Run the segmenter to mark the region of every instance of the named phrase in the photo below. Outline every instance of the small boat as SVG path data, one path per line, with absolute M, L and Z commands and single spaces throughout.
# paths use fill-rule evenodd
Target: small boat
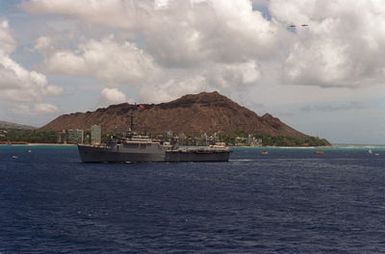
M 314 154 L 319 155 L 323 155 L 326 153 L 322 150 L 316 150 L 314 153 Z
M 369 148 L 368 153 L 368 154 L 376 156 L 377 156 L 381 155 L 378 153 L 374 153 L 371 148 L 370 150 Z
M 259 153 L 262 155 L 267 155 L 270 153 L 268 151 L 264 150 L 263 150 Z
M 12 158 L 13 159 L 18 159 L 18 156 L 17 155 L 13 155 Z

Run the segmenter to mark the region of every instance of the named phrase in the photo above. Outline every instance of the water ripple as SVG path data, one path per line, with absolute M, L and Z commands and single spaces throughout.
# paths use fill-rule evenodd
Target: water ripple
M 385 157 L 370 157 L 365 150 L 330 150 L 321 158 L 308 149 L 270 149 L 268 155 L 261 156 L 257 149 L 235 150 L 229 163 L 97 164 L 81 164 L 75 149 L 42 149 L 27 153 L 23 147 L 8 149 L 2 147 L 0 151 L 0 223 L 0 253 L 350 253 L 385 253 L 385 195 L 385 172 L 383 168 Z M 18 154 L 18 159 L 11 159 L 13 154 Z

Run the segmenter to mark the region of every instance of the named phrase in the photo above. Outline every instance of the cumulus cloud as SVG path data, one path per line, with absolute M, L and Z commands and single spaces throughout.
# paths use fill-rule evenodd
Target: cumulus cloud
M 233 94 L 235 86 L 240 89 L 250 87 L 261 78 L 262 71 L 259 65 L 253 61 L 236 64 L 214 64 L 196 70 L 192 72 L 184 70 L 168 75 L 162 76 L 150 83 L 145 84 L 140 87 L 140 94 L 142 98 L 148 102 L 161 102 L 168 101 L 187 94 L 198 93 L 202 91 L 220 91 L 226 94 Z
M 58 111 L 58 110 L 57 106 L 51 104 L 47 104 L 43 103 L 41 104 L 36 104 L 35 107 L 35 111 L 39 113 L 53 113 Z
M 162 65 L 170 67 L 194 67 L 208 62 L 231 63 L 243 62 L 248 59 L 262 58 L 267 57 L 267 53 L 276 55 L 270 49 L 279 44 L 276 35 L 280 30 L 264 18 L 260 12 L 253 11 L 251 3 L 245 0 L 233 1 L 209 0 L 205 1 L 174 1 L 168 5 L 167 12 L 153 11 L 151 22 L 142 21 L 142 27 L 140 31 L 143 35 L 146 50 Z
M 325 1 L 314 0 L 310 1 L 294 1 L 272 0 L 270 4 L 270 11 L 274 18 L 283 24 L 294 24 L 298 26 L 293 36 L 295 41 L 289 49 L 289 54 L 284 63 L 284 80 L 293 84 L 312 85 L 324 87 L 354 87 L 382 83 L 385 78 L 384 74 L 385 62 L 380 55 L 385 49 L 385 9 L 383 3 L 376 1 L 359 0 L 354 2 L 346 0 L 333 1 L 329 0 Z M 301 24 L 308 24 L 310 27 L 301 27 Z
M 207 83 L 216 88 L 220 89 L 243 85 L 252 84 L 259 81 L 261 77 L 262 73 L 261 69 L 255 61 L 250 61 L 237 64 L 217 64 L 206 70 L 205 74 Z
M 8 21 L 0 19 L 0 38 L 1 46 L 0 50 L 5 54 L 9 54 L 14 51 L 15 48 L 17 43 L 16 42 L 12 36 L 10 32 Z
M 137 24 L 130 21 L 137 15 L 142 15 L 147 16 L 146 11 L 144 11 L 150 7 L 154 7 L 153 1 L 147 0 L 138 1 L 110 0 L 81 0 L 77 1 L 67 0 L 31 0 L 22 2 L 21 6 L 25 11 L 38 14 L 43 13 L 52 13 L 70 17 L 77 17 L 87 21 L 102 24 L 127 28 L 131 28 Z
M 97 79 L 108 82 L 110 84 L 121 84 L 128 83 L 130 84 L 147 79 L 157 70 L 150 56 L 130 42 L 117 43 L 112 36 L 99 41 L 95 40 L 90 40 L 86 43 L 82 44 L 74 51 L 67 50 L 63 51 L 57 51 L 46 60 L 45 64 L 51 72 L 64 74 L 90 76 L 95 76 Z
M 164 9 L 168 7 L 169 1 L 167 0 L 154 0 L 154 8 L 157 9 Z
M 195 1 L 92 1 L 85 0 L 76 2 L 66 1 L 33 0 L 23 2 L 23 9 L 32 13 L 52 13 L 106 26 L 115 29 L 115 36 L 84 40 L 75 48 L 71 47 L 49 52 L 44 66 L 52 73 L 93 77 L 110 86 L 139 84 L 140 94 L 146 99 L 158 101 L 162 98 L 173 99 L 188 92 L 199 92 L 203 89 L 226 91 L 231 94 L 233 87 L 256 84 L 262 80 L 264 73 L 260 65 L 261 59 L 266 59 L 275 45 L 281 44 L 274 33 L 285 33 L 265 19 L 260 12 L 253 11 L 252 3 L 246 0 L 231 2 L 215 0 Z M 38 39 L 40 45 L 46 46 L 46 37 Z M 130 41 L 124 40 L 125 36 L 132 39 Z M 115 21 L 111 22 L 111 16 Z
M 76 20 L 85 24 L 98 24 L 89 29 L 106 29 L 113 32 L 115 37 L 82 38 L 80 45 L 51 52 L 45 62 L 49 70 L 54 73 L 88 76 L 101 80 L 107 85 L 139 84 L 140 94 L 155 101 L 202 89 L 215 90 L 231 94 L 247 87 L 258 87 L 272 84 L 297 85 L 326 88 L 354 88 L 383 83 L 385 76 L 385 62 L 380 55 L 385 49 L 385 7 L 381 1 L 371 0 L 358 0 L 353 2 L 346 0 L 302 0 L 296 1 L 274 0 L 239 0 L 235 1 L 215 0 L 183 0 L 179 1 L 153 0 L 132 1 L 120 0 L 81 0 L 77 1 L 63 0 L 24 0 L 21 7 L 28 13 L 53 14 Z M 296 29 L 287 29 L 288 25 L 296 25 Z M 42 48 L 47 43 L 41 38 Z
M 36 39 L 34 47 L 35 50 L 43 51 L 51 47 L 52 41 L 53 40 L 49 37 L 45 36 L 42 36 L 37 39 Z
M 59 95 L 62 91 L 62 89 L 58 87 L 49 85 L 46 76 L 40 73 L 33 71 L 29 71 L 24 68 L 16 62 L 6 55 L 0 51 L 0 76 L 2 77 L 0 81 L 0 88 L 2 89 L 2 93 L 0 95 L 1 98 L 11 101 L 22 101 L 26 102 L 35 101 L 39 100 L 46 96 L 52 96 Z
M 127 102 L 127 99 L 125 94 L 117 89 L 118 88 L 105 88 L 101 91 L 102 101 L 108 104 L 116 104 L 120 103 Z
M 224 62 L 241 62 L 250 57 L 267 57 L 267 48 L 271 48 L 279 42 L 275 35 L 279 29 L 270 22 L 263 18 L 261 13 L 253 10 L 251 2 L 247 0 L 230 1 L 214 0 L 198 1 L 194 0 L 170 1 L 152 1 L 148 0 L 142 1 L 104 0 L 96 1 L 90 0 L 74 1 L 62 0 L 58 1 L 44 0 L 31 0 L 23 2 L 22 7 L 27 11 L 33 13 L 51 13 L 79 19 L 88 22 L 92 22 L 114 28 L 122 29 L 126 33 L 130 33 L 141 37 L 144 47 L 154 58 L 160 64 L 172 67 L 186 67 L 201 64 L 209 59 Z M 163 8 L 154 8 L 161 5 Z
M 150 86 L 145 86 L 141 87 L 140 93 L 142 98 L 147 102 L 152 103 L 158 103 L 172 100 L 188 93 L 198 93 L 202 91 L 210 91 L 214 89 L 207 84 L 207 78 L 200 75 L 185 77 L 176 77 L 172 79 L 168 79 L 162 82 L 155 83 Z
M 11 112 L 16 114 L 19 115 L 26 115 L 34 117 L 44 114 L 47 115 L 55 113 L 59 110 L 57 106 L 51 104 L 45 103 L 36 103 L 31 105 L 29 104 L 23 103 L 13 104 L 10 110 Z
M 0 90 L 1 88 L 0 98 L 4 101 L 11 102 L 10 107 L 12 107 L 12 103 L 20 102 L 27 103 L 37 103 L 44 99 L 47 96 L 54 96 L 61 93 L 62 89 L 56 86 L 49 85 L 49 84 L 45 75 L 35 71 L 30 71 L 26 69 L 10 57 L 16 47 L 16 42 L 12 37 L 7 21 L 0 21 L 0 78 Z M 41 108 L 38 103 L 36 106 L 38 110 L 43 108 Z

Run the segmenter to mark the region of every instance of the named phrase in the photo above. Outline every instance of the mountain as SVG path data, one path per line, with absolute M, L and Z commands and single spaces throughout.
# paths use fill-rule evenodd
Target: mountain
M 13 129 L 28 130 L 32 130 L 37 128 L 31 126 L 19 124 L 3 121 L 0 121 L 0 129 Z
M 278 119 L 269 114 L 260 116 L 217 92 L 203 93 L 186 95 L 180 98 L 170 102 L 158 104 L 142 104 L 144 109 L 138 110 L 136 105 L 125 103 L 116 105 L 112 105 L 106 108 L 100 108 L 93 112 L 65 114 L 60 116 L 43 127 L 44 130 L 49 130 L 60 131 L 64 129 L 90 129 L 90 125 L 100 124 L 104 133 L 118 133 L 127 130 L 130 125 L 130 113 L 133 109 L 133 114 L 135 125 L 134 129 L 144 133 L 159 134 L 171 131 L 174 133 L 183 133 L 187 135 L 195 135 L 203 133 L 209 133 L 219 132 L 230 135 L 239 133 L 259 135 L 260 136 L 280 136 L 298 138 L 310 137 L 290 127 Z

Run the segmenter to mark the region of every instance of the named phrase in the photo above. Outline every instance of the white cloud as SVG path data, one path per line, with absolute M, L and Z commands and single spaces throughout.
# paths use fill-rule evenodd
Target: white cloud
M 37 103 L 33 104 L 27 103 L 21 102 L 23 103 L 19 103 L 11 105 L 10 112 L 17 115 L 18 117 L 22 116 L 35 117 L 43 115 L 51 115 L 59 111 L 58 107 L 54 105 L 46 103 Z
M 168 79 L 162 82 L 154 83 L 149 86 L 145 86 L 141 87 L 141 93 L 142 99 L 149 103 L 159 103 L 172 100 L 177 98 L 186 94 L 197 93 L 204 91 L 210 91 L 214 89 L 207 85 L 207 78 L 203 76 L 197 75 L 198 76 L 182 77 L 183 78 Z
M 57 106 L 50 104 L 46 104 L 42 103 L 44 104 L 36 104 L 34 108 L 37 113 L 53 113 L 58 111 L 58 110 Z
M 358 0 L 353 2 L 346 0 L 333 1 L 329 0 L 325 1 L 294 1 L 272 0 L 270 4 L 270 10 L 274 18 L 283 24 L 293 24 L 297 25 L 296 33 L 293 34 L 294 43 L 289 48 L 289 54 L 284 65 L 284 81 L 294 84 L 313 85 L 324 87 L 356 87 L 383 83 L 385 64 L 381 54 L 385 49 L 385 11 L 384 4 L 379 1 Z M 302 27 L 301 24 L 308 24 L 308 27 Z
M 139 84 L 140 93 L 147 99 L 152 95 L 154 100 L 201 89 L 215 89 L 229 94 L 252 86 L 256 87 L 273 84 L 281 84 L 302 85 L 326 88 L 344 87 L 353 88 L 383 83 L 385 76 L 385 63 L 381 54 L 385 49 L 385 6 L 380 0 L 358 0 L 353 2 L 346 0 L 302 0 L 296 1 L 274 0 L 240 0 L 236 1 L 214 0 L 155 1 L 95 0 L 25 0 L 22 4 L 23 9 L 29 13 L 54 14 L 76 20 L 85 24 L 98 24 L 88 30 L 100 31 L 91 34 L 98 34 L 97 38 L 106 30 L 113 31 L 115 37 L 100 39 L 81 38 L 81 44 L 73 48 L 73 41 L 66 50 L 61 49 L 50 55 L 46 62 L 46 66 L 55 73 L 93 77 L 110 85 Z M 287 25 L 296 24 L 296 29 L 288 30 Z M 266 9 L 267 14 L 252 9 Z M 157 93 L 153 91 L 155 87 L 161 91 Z M 272 17 L 267 20 L 264 16 Z
M 0 50 L 5 54 L 9 54 L 14 51 L 15 48 L 17 43 L 16 42 L 12 36 L 10 30 L 9 26 L 8 21 L 0 19 L 0 43 L 1 41 Z
M 120 103 L 127 102 L 127 99 L 125 94 L 117 89 L 118 88 L 104 88 L 101 92 L 101 94 L 103 101 L 104 102 L 108 104 L 116 104 Z
M 170 0 L 154 0 L 154 8 L 157 9 L 164 9 L 168 7 L 169 1 Z
M 59 95 L 63 90 L 59 87 L 49 85 L 46 76 L 40 73 L 33 71 L 28 71 L 9 57 L 0 51 L 0 87 L 2 90 L 0 97 L 6 100 L 13 101 L 22 101 L 29 102 L 38 101 L 47 96 Z
M 127 42 L 117 43 L 112 36 L 99 41 L 95 40 L 90 40 L 86 43 L 80 45 L 78 49 L 74 52 L 69 50 L 56 52 L 47 59 L 45 64 L 50 71 L 54 73 L 89 76 L 93 76 L 100 80 L 104 81 L 110 84 L 134 84 L 139 81 L 142 81 L 150 77 L 157 70 L 152 61 L 151 56 L 147 55 L 144 51 L 138 48 L 134 44 Z
M 208 0 L 189 4 L 189 1 L 174 1 L 170 3 L 167 12 L 151 11 L 151 22 L 141 19 L 141 25 L 138 29 L 139 33 L 143 34 L 144 42 L 144 47 L 154 58 L 157 62 L 164 66 L 181 68 L 186 67 L 194 67 L 211 62 L 226 63 L 238 63 L 250 59 L 258 59 L 268 57 L 266 53 L 272 54 L 271 49 L 279 43 L 276 36 L 278 29 L 268 21 L 264 19 L 260 12 L 253 11 L 251 3 L 245 0 L 233 1 Z
M 140 94 L 145 101 L 150 102 L 162 102 L 175 99 L 186 94 L 198 93 L 202 91 L 220 91 L 225 94 L 229 95 L 233 93 L 236 87 L 240 90 L 251 86 L 260 79 L 262 75 L 262 71 L 259 65 L 254 60 L 237 64 L 213 64 L 209 66 L 204 66 L 193 71 L 180 70 L 175 72 L 162 75 L 159 75 L 159 78 L 145 84 L 140 87 Z
M 178 1 L 139 1 L 105 0 L 96 1 L 90 0 L 77 1 L 61 0 L 57 1 L 47 0 L 31 0 L 23 2 L 22 7 L 27 11 L 33 13 L 48 13 L 61 15 L 99 24 L 116 29 L 120 29 L 126 33 L 136 36 L 141 36 L 144 48 L 151 54 L 158 63 L 167 66 L 177 67 L 190 66 L 207 62 L 207 59 L 224 62 L 236 62 L 243 61 L 249 57 L 266 57 L 266 48 L 271 48 L 278 43 L 276 39 L 277 27 L 264 19 L 260 12 L 253 11 L 251 2 L 247 0 L 229 1 L 215 0 L 193 1 L 188 0 Z M 154 8 L 154 4 L 168 7 L 166 8 Z
M 35 71 L 30 71 L 26 69 L 10 57 L 16 47 L 16 42 L 12 36 L 7 21 L 0 21 L 0 88 L 1 89 L 0 98 L 4 101 L 8 102 L 7 106 L 11 108 L 15 107 L 15 104 L 20 102 L 26 103 L 30 104 L 40 103 L 46 97 L 60 94 L 63 90 L 59 87 L 50 85 L 49 84 L 45 75 Z M 36 104 L 36 108 L 41 109 L 40 104 Z
M 93 77 L 110 86 L 139 85 L 140 93 L 146 99 L 158 101 L 162 98 L 172 99 L 187 92 L 199 92 L 203 89 L 225 91 L 229 94 L 234 87 L 258 83 L 264 77 L 259 62 L 267 57 L 278 42 L 275 35 L 279 29 L 263 18 L 260 12 L 253 12 L 251 3 L 246 0 L 230 2 L 216 0 L 194 1 L 79 1 L 75 3 L 68 1 L 31 0 L 23 2 L 23 9 L 33 13 L 53 13 L 99 24 L 116 29 L 115 35 L 101 39 L 82 39 L 80 44 L 74 48 L 62 49 L 50 52 L 44 66 L 52 73 Z M 131 38 L 131 42 L 125 41 L 124 36 Z M 158 5 L 163 8 L 153 8 Z M 111 16 L 115 21 L 111 22 Z
M 36 39 L 34 47 L 35 50 L 43 51 L 51 47 L 52 41 L 53 40 L 49 37 L 45 36 L 42 36 L 37 39 Z
M 154 7 L 152 1 L 145 0 L 138 3 L 134 1 L 110 0 L 81 0 L 77 1 L 67 0 L 31 0 L 29 1 L 25 1 L 20 5 L 24 10 L 33 13 L 53 13 L 65 16 L 73 17 L 77 17 L 90 22 L 128 28 L 134 26 L 131 22 L 132 17 L 140 12 L 141 14 L 145 15 L 143 8 Z
M 255 61 L 250 61 L 237 64 L 217 64 L 206 70 L 206 75 L 207 83 L 214 87 L 218 89 L 231 88 L 240 86 L 244 87 L 244 85 L 249 84 L 249 85 L 259 81 L 261 77 L 262 73 L 260 68 Z

